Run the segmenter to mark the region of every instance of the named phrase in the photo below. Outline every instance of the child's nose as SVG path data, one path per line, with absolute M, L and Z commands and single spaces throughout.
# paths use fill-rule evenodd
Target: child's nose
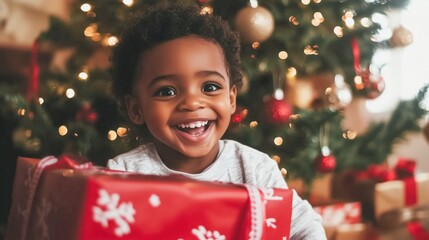
M 200 93 L 194 92 L 186 92 L 188 93 L 184 94 L 182 100 L 178 106 L 179 110 L 184 111 L 194 111 L 199 109 L 204 108 L 204 103 L 203 98 L 202 98 Z

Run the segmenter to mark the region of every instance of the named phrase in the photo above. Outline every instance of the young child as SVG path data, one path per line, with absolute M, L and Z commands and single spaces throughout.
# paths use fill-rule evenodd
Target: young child
M 112 65 L 113 91 L 130 119 L 135 125 L 147 127 L 151 136 L 151 143 L 142 145 L 107 162 L 108 168 L 155 175 L 181 174 L 194 179 L 252 184 L 261 187 L 288 188 L 275 162 L 268 155 L 232 140 L 220 140 L 230 124 L 230 119 L 236 108 L 236 96 L 242 80 L 240 72 L 239 45 L 238 36 L 218 17 L 208 14 L 202 15 L 197 7 L 190 6 L 162 4 L 134 18 L 122 35 L 119 43 L 112 52 Z M 315 213 L 309 203 L 294 193 L 291 233 L 291 239 L 326 239 L 320 216 Z

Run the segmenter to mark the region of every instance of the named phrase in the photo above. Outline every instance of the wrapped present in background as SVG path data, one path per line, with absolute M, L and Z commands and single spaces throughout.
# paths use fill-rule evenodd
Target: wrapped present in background
M 378 220 L 382 214 L 389 211 L 402 208 L 406 206 L 415 205 L 425 205 L 429 204 L 429 173 L 421 173 L 423 174 L 418 174 L 414 177 L 402 180 L 398 180 L 379 183 L 375 185 L 374 202 L 374 206 L 375 216 Z
M 313 207 L 314 210 L 321 215 L 323 225 L 325 229 L 326 235 L 328 240 L 337 240 L 346 239 L 350 240 L 359 239 L 366 234 L 367 230 L 367 226 L 361 223 L 362 220 L 361 215 L 361 206 L 359 202 L 339 202 L 326 205 Z
M 333 194 L 333 184 L 332 182 L 334 178 L 334 173 L 321 174 L 321 175 L 314 179 L 310 186 L 305 185 L 302 179 L 288 179 L 287 182 L 289 188 L 295 189 L 298 195 L 307 200 L 314 206 L 320 205 L 324 205 L 330 203 L 334 201 Z
M 408 239 L 419 240 L 424 240 L 429 239 L 428 225 L 429 211 L 429 200 L 429 173 L 423 173 L 415 174 L 416 164 L 412 159 L 400 158 L 397 163 L 393 168 L 388 166 L 387 163 L 374 165 L 370 165 L 365 171 L 357 171 L 353 170 L 334 175 L 333 184 L 333 197 L 339 199 L 347 199 L 350 201 L 360 201 L 362 208 L 362 216 L 363 222 L 361 227 L 355 224 L 349 225 L 340 225 L 340 227 L 325 227 L 329 239 L 354 239 L 377 240 L 404 240 Z M 347 235 L 352 234 L 363 234 L 364 238 L 355 238 Z M 353 227 L 356 227 L 353 232 Z
M 321 206 L 317 206 L 313 208 L 316 212 L 320 214 L 322 218 L 322 222 L 324 226 L 337 226 L 343 224 L 350 224 L 361 223 L 362 218 L 361 217 L 361 206 L 359 202 L 340 202 L 338 203 Z
M 310 196 L 309 194 L 308 200 L 313 206 L 322 205 L 326 205 L 333 202 L 334 201 L 333 194 L 333 185 L 334 173 L 325 173 L 313 181 L 310 191 Z
M 6 239 L 12 240 L 27 239 L 204 239 L 209 236 L 220 239 L 289 239 L 293 190 L 283 189 L 261 189 L 248 185 L 197 181 L 181 176 L 153 176 L 114 171 L 93 167 L 89 164 L 79 164 L 62 155 L 59 159 L 52 157 L 48 157 L 41 160 L 24 158 L 19 158 L 14 182 L 13 203 L 9 217 L 6 235 Z
M 362 214 L 364 219 L 375 222 L 380 215 L 384 212 L 398 208 L 411 205 L 423 205 L 429 203 L 429 174 L 425 173 L 415 174 L 416 163 L 410 159 L 400 158 L 394 168 L 390 168 L 387 164 L 370 165 L 365 171 L 348 171 L 338 175 L 334 180 L 333 195 L 335 198 L 348 199 L 351 201 L 359 201 L 362 205 Z

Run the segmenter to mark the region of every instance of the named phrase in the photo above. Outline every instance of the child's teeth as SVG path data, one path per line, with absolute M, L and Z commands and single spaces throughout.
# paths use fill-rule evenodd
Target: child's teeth
M 179 127 L 182 128 L 190 128 L 201 127 L 207 125 L 208 121 L 199 121 L 195 122 L 187 124 L 179 124 Z

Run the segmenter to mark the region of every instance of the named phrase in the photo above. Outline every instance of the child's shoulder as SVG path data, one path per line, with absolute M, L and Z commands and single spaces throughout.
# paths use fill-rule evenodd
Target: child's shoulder
M 151 143 L 147 144 L 141 145 L 127 152 L 118 155 L 112 160 L 117 161 L 123 161 L 125 162 L 134 161 L 137 159 L 142 159 L 143 155 L 144 156 L 149 158 L 156 153 L 156 149 L 153 143 Z
M 243 152 L 249 152 L 253 154 L 261 155 L 265 155 L 267 154 L 263 152 L 250 146 L 246 145 L 235 140 L 227 139 L 222 139 L 221 141 L 222 145 L 223 143 L 224 149 L 228 149 Z
M 266 185 L 266 181 L 268 181 L 268 177 L 275 177 L 275 179 L 281 179 L 281 174 L 277 162 L 272 159 L 269 155 L 259 150 L 243 144 L 236 141 L 230 140 L 222 140 L 223 146 L 221 155 L 223 161 L 228 162 L 229 166 L 235 169 L 241 169 L 242 172 L 236 173 L 241 176 L 244 174 L 243 182 L 254 184 L 258 186 L 274 186 L 271 184 Z
M 223 139 L 225 140 L 221 140 L 223 145 L 223 153 L 226 155 L 235 155 L 235 157 L 243 161 L 244 162 L 249 162 L 253 164 L 260 164 L 268 162 L 266 161 L 273 162 L 274 162 L 267 154 L 259 150 L 249 146 L 241 143 L 234 140 L 227 140 Z
M 148 173 L 152 173 L 154 167 L 157 163 L 157 158 L 156 149 L 154 144 L 145 144 L 147 145 L 142 145 L 135 148 L 127 152 L 121 154 L 117 156 L 112 159 L 108 160 L 107 165 L 108 168 L 118 170 L 122 170 L 134 172 Z

